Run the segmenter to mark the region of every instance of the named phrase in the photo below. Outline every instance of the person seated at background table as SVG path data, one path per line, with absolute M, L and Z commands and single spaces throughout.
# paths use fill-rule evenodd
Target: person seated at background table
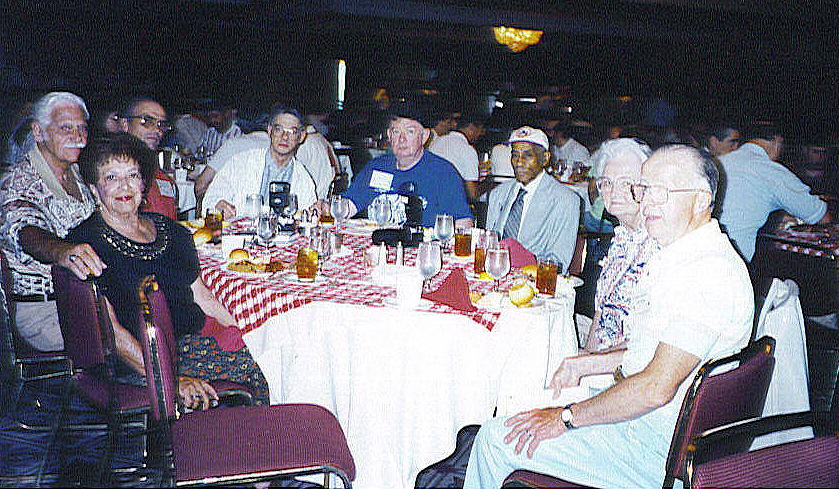
M 88 267 L 95 274 L 101 273 L 103 264 L 89 246 L 68 244 L 61 240 L 71 228 L 84 220 L 94 211 L 95 201 L 79 173 L 76 163 L 80 152 L 87 142 L 88 126 L 88 113 L 84 100 L 70 92 L 50 92 L 36 101 L 31 110 L 32 122 L 31 128 L 34 145 L 4 173 L 0 190 L 0 228 L 3 252 L 9 261 L 13 283 L 13 293 L 8 300 L 16 302 L 15 324 L 21 337 L 31 346 L 42 351 L 61 351 L 64 346 L 54 298 L 50 264 L 59 263 L 81 277 L 86 276 Z
M 679 145 L 658 149 L 643 165 L 640 182 L 632 186 L 633 197 L 639 202 L 647 231 L 663 248 L 646 266 L 649 274 L 639 282 L 631 314 L 632 330 L 626 350 L 565 358 L 550 383 L 557 393 L 565 387 L 576 385 L 583 374 L 615 372 L 619 366 L 624 378 L 611 387 L 590 399 L 566 406 L 532 410 L 506 418 L 494 418 L 481 427 L 472 448 L 464 488 L 498 488 L 510 472 L 520 468 L 555 476 L 567 481 L 591 487 L 659 487 L 663 482 L 668 448 L 683 399 L 696 371 L 706 361 L 735 353 L 747 345 L 752 329 L 753 293 L 745 265 L 711 216 L 719 175 L 713 159 L 695 148 Z
M 608 212 L 617 218 L 619 224 L 615 229 L 608 252 L 602 261 L 602 267 L 596 287 L 594 315 L 585 348 L 588 352 L 615 348 L 623 345 L 630 335 L 628 318 L 633 306 L 634 290 L 646 271 L 645 264 L 659 251 L 659 246 L 648 234 L 644 226 L 639 204 L 633 198 L 629 187 L 640 179 L 642 164 L 651 154 L 650 148 L 641 141 L 630 138 L 619 138 L 604 142 L 591 157 L 592 164 L 599 177 L 595 182 Z
M 711 123 L 708 129 L 707 137 L 704 142 L 705 148 L 712 156 L 719 157 L 738 149 L 740 142 L 740 131 L 735 123 L 722 120 Z
M 431 130 L 425 128 L 415 108 L 408 106 L 400 106 L 390 111 L 387 135 L 390 142 L 391 152 L 372 159 L 357 175 L 343 195 L 350 200 L 350 217 L 365 208 L 377 198 L 386 198 L 391 202 L 392 216 L 405 216 L 404 209 L 398 209 L 402 205 L 399 195 L 399 191 L 411 191 L 423 201 L 423 227 L 433 227 L 437 214 L 448 214 L 453 216 L 456 227 L 472 227 L 473 220 L 465 195 L 461 178 L 456 169 L 447 161 L 423 148 Z M 329 214 L 329 204 L 321 201 L 318 206 L 320 212 Z M 391 219 L 397 224 L 403 224 L 397 219 Z
M 144 193 L 150 183 L 156 163 L 152 153 L 135 138 L 121 132 L 92 140 L 80 156 L 80 172 L 96 200 L 98 210 L 68 234 L 67 241 L 89 244 L 107 266 L 99 280 L 108 302 L 118 355 L 125 364 L 121 376 L 131 379 L 144 374 L 142 353 L 136 335 L 138 306 L 137 287 L 146 275 L 155 275 L 168 302 L 178 344 L 179 391 L 187 406 L 207 408 L 211 398 L 218 399 L 207 380 L 228 380 L 249 385 L 259 403 L 268 403 L 267 384 L 259 368 L 242 342 L 235 319 L 213 295 L 201 278 L 198 259 L 191 235 L 175 221 L 160 214 L 139 211 Z
M 547 132 L 552 139 L 551 153 L 553 158 L 557 163 L 564 162 L 566 166 L 565 172 L 561 176 L 563 180 L 569 180 L 572 171 L 582 166 L 587 166 L 590 154 L 586 147 L 573 138 L 573 128 L 567 117 L 553 117 L 547 122 L 546 127 Z
M 489 194 L 486 229 L 497 231 L 502 238 L 514 238 L 533 254 L 539 257 L 551 254 L 561 261 L 563 270 L 567 270 L 574 253 L 582 203 L 578 195 L 564 186 L 545 172 L 544 168 L 549 165 L 551 157 L 547 135 L 543 131 L 526 126 L 513 130 L 508 141 L 511 147 L 511 162 L 517 179 L 506 181 L 494 188 Z
M 159 103 L 148 97 L 137 97 L 130 100 L 121 111 L 119 122 L 120 129 L 140 139 L 148 148 L 154 152 L 158 150 L 162 137 L 173 128 L 167 118 L 167 112 Z M 156 163 L 154 177 L 146 193 L 146 201 L 143 206 L 144 211 L 160 213 L 172 219 L 177 219 L 176 187 L 174 180 L 165 173 Z
M 468 201 L 474 201 L 478 198 L 479 161 L 477 152 L 473 145 L 484 133 L 484 118 L 473 113 L 464 113 L 458 120 L 455 128 L 447 133 L 436 138 L 428 145 L 428 151 L 444 159 L 452 164 L 461 176 Z
M 273 181 L 289 182 L 291 193 L 297 195 L 299 209 L 310 207 L 320 198 L 325 197 L 334 178 L 334 170 L 325 151 L 316 153 L 317 157 L 302 159 L 299 150 L 306 137 L 306 133 L 302 117 L 296 109 L 276 105 L 271 111 L 267 127 L 268 139 L 259 133 L 229 141 L 230 149 L 223 145 L 218 154 L 219 158 L 212 158 L 208 166 L 216 171 L 203 198 L 202 209 L 216 209 L 222 212 L 225 219 L 230 219 L 243 209 L 246 198 L 251 194 L 263 195 L 263 201 L 267 206 L 269 194 L 269 184 Z
M 810 194 L 810 188 L 802 182 L 788 169 L 778 162 L 783 148 L 784 140 L 780 127 L 773 123 L 760 122 L 752 125 L 745 132 L 747 142 L 738 149 L 718 158 L 726 176 L 726 183 L 719 220 L 737 249 L 746 261 L 751 261 L 754 255 L 757 232 L 763 226 L 771 212 L 781 209 L 810 224 L 823 224 L 832 221 L 826 203 L 817 196 Z

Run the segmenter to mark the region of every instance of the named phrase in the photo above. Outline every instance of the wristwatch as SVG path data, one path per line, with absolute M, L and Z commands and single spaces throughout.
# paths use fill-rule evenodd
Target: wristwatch
M 561 419 L 568 430 L 577 428 L 572 424 L 573 420 L 573 414 L 570 408 L 575 404 L 571 403 L 571 404 L 566 405 L 563 409 L 561 413 Z

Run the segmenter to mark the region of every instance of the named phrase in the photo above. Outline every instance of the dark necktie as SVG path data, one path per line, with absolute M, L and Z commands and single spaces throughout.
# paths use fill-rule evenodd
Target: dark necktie
M 527 192 L 524 188 L 520 188 L 516 198 L 512 205 L 507 219 L 503 229 L 502 240 L 509 237 L 513 238 L 517 238 L 521 221 L 523 208 L 523 200 L 524 196 Z

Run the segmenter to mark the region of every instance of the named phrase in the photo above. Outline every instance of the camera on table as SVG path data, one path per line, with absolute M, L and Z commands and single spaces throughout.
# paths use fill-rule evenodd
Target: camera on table
M 400 201 L 404 207 L 406 220 L 400 228 L 396 229 L 380 229 L 373 232 L 372 237 L 373 244 L 377 245 L 383 242 L 389 246 L 396 246 L 400 241 L 404 247 L 417 247 L 423 240 L 424 231 L 423 226 L 423 204 L 422 200 L 416 193 L 416 184 L 413 182 L 405 182 L 399 188 L 398 194 Z
M 269 184 L 269 206 L 277 216 L 278 228 L 279 232 L 293 232 L 296 230 L 293 215 L 287 215 L 286 211 L 289 205 L 290 199 L 290 183 L 282 181 L 271 181 Z

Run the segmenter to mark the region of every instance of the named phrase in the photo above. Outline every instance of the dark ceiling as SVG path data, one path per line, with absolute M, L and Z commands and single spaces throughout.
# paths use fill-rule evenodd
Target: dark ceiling
M 150 0 L 128 3 L 105 0 L 57 5 L 36 0 L 5 11 L 2 18 L 8 37 L 0 58 L 14 74 L 14 82 L 4 84 L 4 90 L 70 88 L 93 99 L 105 101 L 115 93 L 146 91 L 175 104 L 184 98 L 197 95 L 235 96 L 240 103 L 285 99 L 301 103 L 318 102 L 328 87 L 324 83 L 334 58 L 348 60 L 348 103 L 368 99 L 374 88 L 383 87 L 396 94 L 423 88 L 462 97 L 493 92 L 535 93 L 553 90 L 568 94 L 572 103 L 618 96 L 646 97 L 667 96 L 695 113 L 725 111 L 778 117 L 817 128 L 832 123 L 837 109 L 836 79 L 839 74 L 836 17 L 832 11 L 796 8 L 796 3 L 694 0 L 511 1 L 503 3 L 485 0 L 312 0 L 270 1 Z M 540 44 L 514 54 L 495 42 L 489 28 L 495 24 L 545 30 Z

